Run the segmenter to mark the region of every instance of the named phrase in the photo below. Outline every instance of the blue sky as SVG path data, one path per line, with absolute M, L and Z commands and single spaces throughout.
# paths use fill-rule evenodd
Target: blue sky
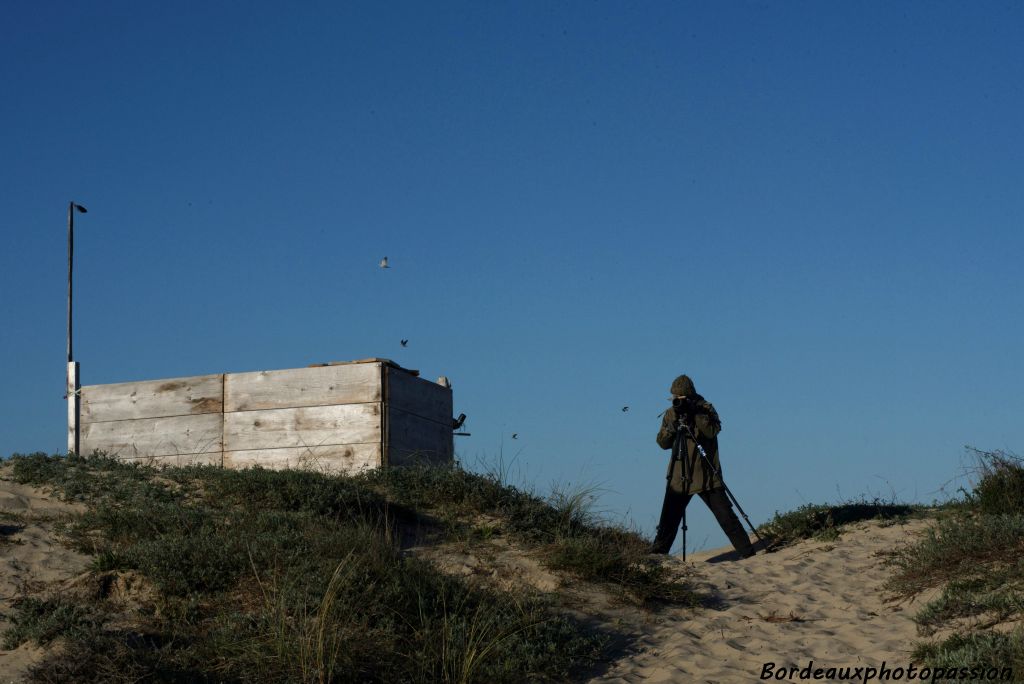
M 0 29 L 0 186 L 4 193 L 0 258 L 0 452 L 58 451 L 64 446 L 65 209 L 72 198 L 90 210 L 76 222 L 75 350 L 85 384 L 308 365 L 313 362 L 380 356 L 453 380 L 457 410 L 470 416 L 457 452 L 467 464 L 512 462 L 512 475 L 545 491 L 554 483 L 602 487 L 601 509 L 651 532 L 660 506 L 666 455 L 653 443 L 672 377 L 686 371 L 723 416 L 721 447 L 726 479 L 755 523 L 801 504 L 866 495 L 928 501 L 963 470 L 964 446 L 1021 451 L 1024 374 L 1020 360 L 1024 202 L 1024 51 L 1019 47 L 1020 3 L 309 3 L 285 10 L 278 3 L 35 3 L 9 5 Z M 691 539 L 699 546 L 726 542 L 700 502 L 691 507 Z

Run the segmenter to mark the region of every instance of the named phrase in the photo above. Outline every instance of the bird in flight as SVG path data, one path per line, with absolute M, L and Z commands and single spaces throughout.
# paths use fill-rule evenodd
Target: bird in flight
M 380 260 L 379 264 L 380 268 L 385 269 L 390 268 L 388 264 L 388 257 L 386 256 Z
M 513 439 L 517 439 L 518 437 L 518 433 L 513 433 L 511 437 Z
M 400 342 L 401 346 L 406 348 L 409 340 L 407 339 L 402 339 Z
M 629 410 L 629 406 L 623 406 L 621 410 L 623 411 L 621 412 L 628 412 Z

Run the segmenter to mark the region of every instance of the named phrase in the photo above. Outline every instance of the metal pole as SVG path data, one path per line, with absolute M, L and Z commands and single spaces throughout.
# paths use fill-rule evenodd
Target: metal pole
M 73 220 L 75 208 L 75 203 L 70 201 L 68 209 L 68 263 L 67 308 L 67 359 L 68 363 L 73 362 L 72 331 L 72 296 L 73 292 L 72 288 L 73 268 Z
M 78 454 L 79 448 L 80 380 L 78 364 L 73 361 L 73 330 L 72 326 L 73 316 L 73 220 L 75 211 L 86 213 L 86 208 L 71 201 L 68 208 L 68 279 L 67 302 L 67 383 L 68 417 L 68 452 Z

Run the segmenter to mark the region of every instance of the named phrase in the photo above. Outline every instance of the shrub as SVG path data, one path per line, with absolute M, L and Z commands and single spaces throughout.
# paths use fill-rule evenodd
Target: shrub
M 812 538 L 835 539 L 844 525 L 867 520 L 896 520 L 905 518 L 911 514 L 923 510 L 922 506 L 899 504 L 875 499 L 870 501 L 864 500 L 831 505 L 827 504 L 807 504 L 787 513 L 776 513 L 771 520 L 758 528 L 760 534 L 768 544 L 777 546 L 789 544 L 803 539 Z
M 1024 515 L 1024 460 L 1002 452 L 986 452 L 976 451 L 979 462 L 980 479 L 974 489 L 970 500 L 983 515 Z

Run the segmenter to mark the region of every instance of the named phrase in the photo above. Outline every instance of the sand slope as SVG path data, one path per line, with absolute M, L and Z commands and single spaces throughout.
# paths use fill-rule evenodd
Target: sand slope
M 713 606 L 701 609 L 664 609 L 654 613 L 624 606 L 593 589 L 581 590 L 577 609 L 596 622 L 626 634 L 632 644 L 628 653 L 592 682 L 703 682 L 726 683 L 759 681 L 764 662 L 803 668 L 813 659 L 815 667 L 878 666 L 884 661 L 891 667 L 908 666 L 910 649 L 919 637 L 910 616 L 919 607 L 887 603 L 882 587 L 890 572 L 879 555 L 911 540 L 930 523 L 916 520 L 905 525 L 882 526 L 876 523 L 853 524 L 834 542 L 806 541 L 783 550 L 734 562 L 721 550 L 698 554 L 685 564 L 696 575 L 698 587 L 715 598 Z M 72 583 L 86 568 L 90 559 L 61 545 L 52 528 L 59 517 L 82 509 L 62 502 L 42 490 L 13 483 L 8 466 L 0 468 L 0 632 L 8 627 L 14 599 L 20 594 L 44 594 Z M 544 591 L 566 591 L 561 578 L 541 568 L 528 554 L 514 553 L 499 539 L 488 554 L 458 554 L 435 560 L 447 571 L 462 575 L 485 574 L 504 587 L 528 586 Z M 0 684 L 21 680 L 26 668 L 43 656 L 44 650 L 27 644 L 13 651 L 0 650 Z M 668 558 L 663 562 L 682 565 L 680 558 Z M 429 557 L 443 550 L 422 550 Z
M 0 470 L 0 635 L 11 625 L 7 617 L 13 613 L 13 602 L 20 593 L 39 593 L 81 573 L 88 566 L 89 558 L 60 545 L 53 531 L 53 525 L 60 517 L 69 513 L 81 511 L 82 507 L 65 503 L 39 489 L 18 484 L 10 480 L 10 466 L 2 466 Z M 26 668 L 43 657 L 44 649 L 27 643 L 12 651 L 0 649 L 0 683 L 21 681 Z
M 875 666 L 906 667 L 918 632 L 910 618 L 916 607 L 884 602 L 883 583 L 891 573 L 878 553 L 903 545 L 929 524 L 925 520 L 887 526 L 867 522 L 848 527 L 836 542 L 805 541 L 780 551 L 733 562 L 724 548 L 688 558 L 704 588 L 718 598 L 718 605 L 695 612 L 682 610 L 661 612 L 636 631 L 640 651 L 622 659 L 594 682 L 699 682 L 730 683 L 759 681 L 764 662 L 803 668 L 813 659 L 816 667 Z

